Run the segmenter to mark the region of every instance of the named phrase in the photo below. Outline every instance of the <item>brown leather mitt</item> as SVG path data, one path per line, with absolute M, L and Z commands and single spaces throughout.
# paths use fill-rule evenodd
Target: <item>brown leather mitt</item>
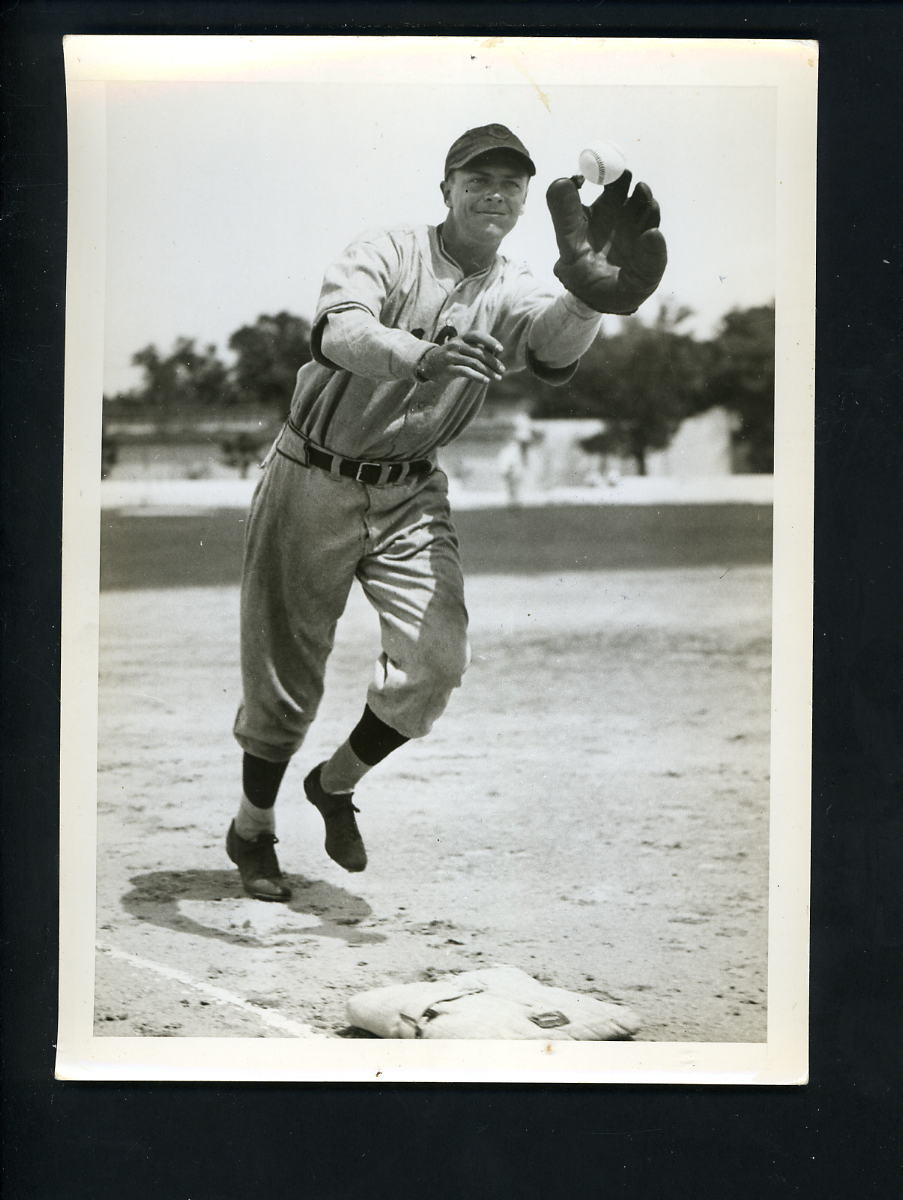
M 667 262 L 666 242 L 659 228 L 660 210 L 647 183 L 638 183 L 630 195 L 631 172 L 625 171 L 617 180 L 605 187 L 593 204 L 587 208 L 580 202 L 579 189 L 584 182 L 583 175 L 557 179 L 548 188 L 546 198 L 553 222 L 560 255 L 553 272 L 568 291 L 597 312 L 625 315 L 633 313 L 659 287 Z

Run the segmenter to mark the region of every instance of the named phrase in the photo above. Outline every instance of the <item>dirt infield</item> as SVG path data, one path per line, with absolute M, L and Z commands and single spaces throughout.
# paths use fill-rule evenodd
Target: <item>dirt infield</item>
M 352 597 L 330 666 L 325 703 L 304 749 L 289 769 L 279 804 L 280 857 L 295 891 L 289 906 L 246 900 L 222 846 L 239 787 L 239 753 L 229 733 L 238 694 L 234 528 L 200 566 L 186 548 L 240 517 L 219 513 L 198 535 L 197 518 L 105 518 L 105 590 L 101 596 L 101 669 L 98 804 L 98 941 L 95 1010 L 97 1036 L 351 1036 L 344 1004 L 354 992 L 499 962 L 520 967 L 541 980 L 629 1004 L 643 1019 L 642 1038 L 667 1041 L 754 1042 L 765 1037 L 770 644 L 770 571 L 764 553 L 771 514 L 720 510 L 667 526 L 631 527 L 646 552 L 633 563 L 627 531 L 606 547 L 611 566 L 600 568 L 596 539 L 546 518 L 544 543 L 518 512 L 463 525 L 474 660 L 464 684 L 430 738 L 407 746 L 376 769 L 357 793 L 371 863 L 364 875 L 348 876 L 324 855 L 320 820 L 301 795 L 302 775 L 344 737 L 359 713 L 376 649 L 377 620 L 358 592 Z M 181 586 L 195 574 L 205 586 Z

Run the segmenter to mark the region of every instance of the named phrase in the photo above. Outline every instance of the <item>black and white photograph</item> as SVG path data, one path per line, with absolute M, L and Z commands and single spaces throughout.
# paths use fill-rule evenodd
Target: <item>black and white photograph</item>
M 816 44 L 793 40 L 386 36 L 208 37 L 83 35 L 65 39 L 70 174 L 64 485 L 59 1079 L 805 1083 L 811 644 Z

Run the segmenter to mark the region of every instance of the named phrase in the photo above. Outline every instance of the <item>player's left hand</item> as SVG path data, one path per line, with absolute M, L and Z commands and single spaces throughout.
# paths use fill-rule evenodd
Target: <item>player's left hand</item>
M 659 286 L 667 261 L 666 242 L 659 228 L 660 210 L 647 183 L 638 183 L 630 196 L 631 172 L 625 171 L 617 180 L 605 187 L 594 203 L 587 208 L 580 202 L 579 189 L 584 181 L 582 176 L 558 179 L 549 186 L 546 197 L 555 230 L 560 256 L 554 268 L 555 274 L 565 287 L 585 304 L 599 313 L 632 314 Z

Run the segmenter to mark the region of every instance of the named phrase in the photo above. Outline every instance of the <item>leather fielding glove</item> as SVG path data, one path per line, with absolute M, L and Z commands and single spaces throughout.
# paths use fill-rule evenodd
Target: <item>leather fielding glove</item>
M 666 242 L 659 228 L 660 210 L 647 183 L 638 183 L 630 195 L 631 172 L 625 171 L 617 180 L 605 187 L 593 204 L 587 208 L 580 202 L 579 189 L 585 180 L 581 175 L 553 180 L 546 193 L 560 255 L 553 272 L 567 290 L 596 312 L 624 315 L 632 314 L 659 287 L 667 262 Z

